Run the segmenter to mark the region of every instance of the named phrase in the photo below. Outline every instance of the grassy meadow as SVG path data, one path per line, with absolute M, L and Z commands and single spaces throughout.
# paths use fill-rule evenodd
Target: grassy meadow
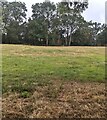
M 106 99 L 105 92 L 106 94 L 105 87 L 105 47 L 82 47 L 77 46 L 65 47 L 51 47 L 39 46 L 17 45 L 12 45 L 4 44 L 6 45 L 2 45 L 2 87 L 3 91 L 2 104 L 2 117 L 5 118 L 67 118 L 104 118 L 106 114 L 105 115 L 106 106 L 105 108 Z
M 13 91 L 18 92 L 35 90 L 35 86 L 42 86 L 50 84 L 54 81 L 61 80 L 62 82 L 65 81 L 81 81 L 85 82 L 90 81 L 95 82 L 104 82 L 105 76 L 105 48 L 103 47 L 80 47 L 76 46 L 66 47 L 53 47 L 37 46 L 17 45 L 10 45 L 6 44 L 8 45 L 2 45 L 3 60 L 2 64 L 3 63 L 2 67 L 3 67 L 2 71 L 3 81 L 3 93 L 7 92 L 8 91 L 12 92 Z

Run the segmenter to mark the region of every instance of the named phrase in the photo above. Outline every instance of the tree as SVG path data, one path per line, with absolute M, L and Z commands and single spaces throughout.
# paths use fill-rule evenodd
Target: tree
M 2 17 L 3 16 L 4 27 L 3 40 L 6 40 L 2 42 L 5 43 L 7 42 L 10 43 L 20 43 L 20 37 L 22 33 L 21 34 L 21 29 L 22 25 L 26 19 L 26 11 L 27 11 L 25 3 L 19 2 L 6 2 L 4 3 L 3 1 L 2 5 L 3 9 Z
M 65 31 L 63 35 L 64 35 L 66 40 L 65 39 L 65 44 L 70 46 L 73 41 L 72 40 L 72 34 L 74 34 L 77 29 L 78 29 L 80 25 L 84 23 L 85 21 L 81 14 L 88 6 L 88 3 L 74 2 L 62 2 L 58 4 L 59 19 L 61 20 L 61 30 L 64 31 Z
M 40 19 L 33 20 L 29 19 L 29 21 L 27 25 L 27 30 L 28 28 L 27 33 L 29 41 L 29 44 L 36 45 L 41 45 L 46 44 L 45 39 L 46 34 L 45 36 L 45 29 L 44 31 L 45 27 L 42 20 Z
M 72 44 L 75 45 L 91 45 L 92 33 L 91 28 L 89 28 L 89 26 L 87 22 L 83 22 L 85 23 L 79 27 L 72 36 L 73 42 Z
M 102 27 L 101 23 L 94 22 L 90 21 L 89 23 L 88 21 L 89 27 L 91 30 L 92 35 L 91 42 L 92 45 L 96 45 L 97 43 L 97 38 L 98 34 L 102 31 Z
M 107 45 L 107 25 L 104 25 L 103 23 L 102 27 L 102 31 L 97 35 L 97 45 Z
M 75 2 L 77 1 L 70 2 L 65 0 L 65 1 L 55 4 L 51 2 L 46 0 L 46 2 L 41 3 L 37 3 L 33 5 L 32 6 L 32 16 L 27 22 L 26 19 L 26 11 L 27 11 L 25 3 L 19 2 L 2 2 L 2 9 L 3 7 L 2 17 L 2 19 L 0 15 L 0 21 L 4 20 L 3 21 L 3 24 L 0 24 L 1 31 L 3 36 L 3 43 L 14 43 L 14 44 L 18 43 L 36 45 L 64 45 L 68 46 L 73 45 L 103 45 L 105 44 L 104 40 L 104 34 L 106 33 L 106 29 L 103 24 L 102 26 L 100 23 L 89 21 L 91 22 L 87 22 L 81 14 L 82 12 L 88 8 L 88 2 Z
M 39 25 L 37 26 L 41 26 L 43 31 L 40 31 L 45 34 L 42 36 L 44 36 L 46 41 L 46 45 L 49 45 L 49 34 L 51 34 L 52 30 L 52 20 L 54 16 L 55 13 L 54 13 L 56 9 L 55 5 L 53 4 L 55 3 L 48 2 L 45 2 L 41 3 L 37 3 L 34 5 L 32 5 L 32 10 L 33 8 L 32 13 L 33 11 L 32 19 L 36 22 L 34 23 Z M 38 22 L 41 21 L 41 23 Z M 43 35 L 38 35 L 41 36 Z M 41 34 L 40 32 L 39 34 Z
M 1 36 L 2 38 L 2 30 L 3 26 L 2 17 L 2 6 L 0 1 L 0 44 L 2 40 Z

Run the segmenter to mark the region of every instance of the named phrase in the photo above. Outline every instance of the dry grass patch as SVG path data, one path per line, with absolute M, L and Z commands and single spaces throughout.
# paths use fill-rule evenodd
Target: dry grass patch
M 103 83 L 90 83 L 70 82 L 65 82 L 61 84 L 61 82 L 57 84 L 54 82 L 53 81 L 53 85 L 49 86 L 39 87 L 38 86 L 36 90 L 30 98 L 20 98 L 18 94 L 11 94 L 13 95 L 4 96 L 3 101 L 3 117 L 10 117 L 10 118 L 14 117 L 18 117 L 37 118 L 55 118 L 53 117 L 60 118 L 60 117 L 63 118 L 67 117 L 74 118 L 104 118 L 105 116 L 105 112 L 106 108 L 105 103 L 106 103 L 105 96 L 105 84 Z

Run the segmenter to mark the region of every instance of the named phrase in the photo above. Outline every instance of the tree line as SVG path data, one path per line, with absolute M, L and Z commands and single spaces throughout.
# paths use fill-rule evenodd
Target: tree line
M 33 4 L 32 7 L 32 15 L 31 17 L 27 19 L 27 11 L 26 4 L 22 2 L 2 2 L 2 22 L 3 20 L 2 29 L 2 43 L 7 44 L 19 44 L 40 45 L 47 45 L 45 46 L 54 45 L 66 46 L 79 45 L 89 45 L 93 46 L 100 45 L 106 45 L 107 31 L 107 25 L 96 22 L 90 21 L 86 21 L 82 15 L 82 14 L 88 7 L 88 3 L 86 2 L 60 2 L 55 4 L 55 3 L 48 1 L 49 2 L 37 3 Z

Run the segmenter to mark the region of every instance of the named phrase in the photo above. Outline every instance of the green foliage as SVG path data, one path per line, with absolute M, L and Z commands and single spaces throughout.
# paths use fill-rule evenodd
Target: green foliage
M 64 2 L 60 2 L 56 4 L 48 1 L 49 2 L 37 3 L 33 5 L 32 6 L 32 14 L 31 18 L 29 18 L 27 22 L 26 17 L 26 13 L 27 11 L 25 3 L 19 2 L 3 2 L 2 5 L 3 10 L 2 15 L 4 24 L 3 32 L 2 37 L 3 35 L 3 43 L 23 44 L 40 45 L 61 45 L 65 46 L 78 45 L 104 45 L 104 39 L 102 43 L 101 37 L 97 37 L 102 34 L 102 30 L 104 25 L 101 25 L 100 23 L 89 21 L 91 22 L 87 22 L 82 15 L 83 11 L 87 9 L 88 7 L 88 3 L 84 2 Z
M 97 43 L 100 45 L 107 45 L 107 25 L 106 25 L 104 26 L 103 27 L 103 31 L 102 29 L 101 33 L 98 34 L 97 39 Z
M 27 98 L 29 98 L 30 94 L 30 93 L 26 91 L 22 91 L 24 92 L 21 92 L 20 97 Z
M 33 8 L 32 12 L 33 12 L 32 18 L 35 24 L 34 26 L 32 26 L 32 30 L 33 28 L 34 30 L 35 31 L 35 27 L 36 24 L 37 32 L 34 32 L 36 33 L 37 36 L 36 37 L 37 41 L 39 38 L 41 42 L 41 39 L 45 40 L 45 44 L 48 45 L 49 45 L 49 34 L 51 33 L 52 29 L 52 20 L 53 20 L 56 8 L 57 7 L 53 4 L 55 3 L 46 2 L 42 2 L 44 3 L 37 3 L 34 5 L 32 5 L 32 10 Z M 33 31 L 32 34 L 34 34 L 34 33 Z
M 20 37 L 23 35 L 22 28 L 24 21 L 26 18 L 26 11 L 27 11 L 25 3 L 19 2 L 3 2 L 2 5 L 3 11 L 2 9 L 3 13 L 2 11 L 2 16 L 4 24 L 3 37 L 3 43 L 22 43 L 20 42 L 22 38 Z

